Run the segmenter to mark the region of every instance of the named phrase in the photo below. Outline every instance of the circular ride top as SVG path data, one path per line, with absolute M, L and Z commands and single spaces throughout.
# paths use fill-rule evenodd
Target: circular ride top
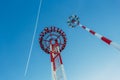
M 47 27 L 42 31 L 40 35 L 39 42 L 40 46 L 42 49 L 43 50 L 47 53 L 49 54 L 50 52 L 50 45 L 55 44 L 57 40 L 57 42 L 59 47 L 60 52 L 65 48 L 66 44 L 66 35 L 61 29 L 54 27 L 56 26 L 50 26 L 52 27 Z
M 69 17 L 67 22 L 68 24 L 68 26 L 73 28 L 79 25 L 80 24 L 79 17 L 77 15 L 73 15 Z

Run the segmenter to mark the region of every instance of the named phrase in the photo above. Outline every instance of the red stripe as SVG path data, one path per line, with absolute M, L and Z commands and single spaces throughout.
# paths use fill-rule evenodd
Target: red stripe
M 56 69 L 55 60 L 53 63 L 53 70 L 56 71 Z
M 62 59 L 60 54 L 59 53 L 60 63 L 63 64 Z
M 84 29 L 86 29 L 86 27 L 84 26 L 81 27 Z
M 52 55 L 52 50 L 50 53 L 51 62 L 54 62 L 54 59 Z
M 95 33 L 93 30 L 90 30 L 89 32 L 94 35 L 95 35 L 96 31 Z
M 112 41 L 103 36 L 101 39 L 102 40 L 108 44 L 109 44 L 109 46 Z

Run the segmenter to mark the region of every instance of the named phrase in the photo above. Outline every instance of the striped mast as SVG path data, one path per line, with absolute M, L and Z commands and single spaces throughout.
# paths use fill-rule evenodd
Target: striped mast
M 52 80 L 56 80 L 56 75 L 55 71 L 54 58 L 53 46 L 54 45 L 50 44 L 50 54 L 51 64 L 51 68 L 52 76 Z
M 52 76 L 53 80 L 67 80 L 66 77 L 63 64 L 62 59 L 59 48 L 59 45 L 57 41 L 56 40 L 55 44 L 50 43 L 50 54 L 51 64 L 52 72 Z
M 69 24 L 67 25 L 73 28 L 77 26 L 78 26 L 87 31 L 91 34 L 95 36 L 107 44 L 112 46 L 120 51 L 120 45 L 117 43 L 116 43 L 109 39 L 104 36 L 100 35 L 102 34 L 97 33 L 94 31 L 81 24 L 80 25 L 79 17 L 77 15 L 73 15 L 69 17 L 67 23 Z

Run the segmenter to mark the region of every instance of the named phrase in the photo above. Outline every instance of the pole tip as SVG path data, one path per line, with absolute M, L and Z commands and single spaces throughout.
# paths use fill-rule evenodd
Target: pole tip
M 77 15 L 71 15 L 73 16 L 69 16 L 67 22 L 68 26 L 72 28 L 73 28 L 77 27 L 80 23 L 79 18 Z

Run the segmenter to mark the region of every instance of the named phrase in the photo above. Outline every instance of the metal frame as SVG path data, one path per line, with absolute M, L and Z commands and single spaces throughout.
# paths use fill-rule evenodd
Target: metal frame
M 66 36 L 64 32 L 60 29 L 53 26 L 49 28 L 47 27 L 41 32 L 39 40 L 40 46 L 42 49 L 43 50 L 47 53 L 50 54 L 51 64 L 52 76 L 53 80 L 67 80 L 66 77 L 63 64 L 61 54 L 60 54 L 63 49 L 65 48 L 66 44 Z M 58 72 L 61 72 L 59 75 Z M 59 66 L 57 65 L 58 63 L 59 65 Z
M 50 41 L 56 42 L 54 41 L 57 40 L 60 48 L 60 52 L 65 48 L 66 44 L 66 35 L 61 29 L 57 28 L 54 26 L 51 27 L 47 28 L 49 27 L 47 27 L 42 31 L 40 35 L 39 42 L 40 46 L 42 49 L 43 50 L 47 53 L 50 54 Z

